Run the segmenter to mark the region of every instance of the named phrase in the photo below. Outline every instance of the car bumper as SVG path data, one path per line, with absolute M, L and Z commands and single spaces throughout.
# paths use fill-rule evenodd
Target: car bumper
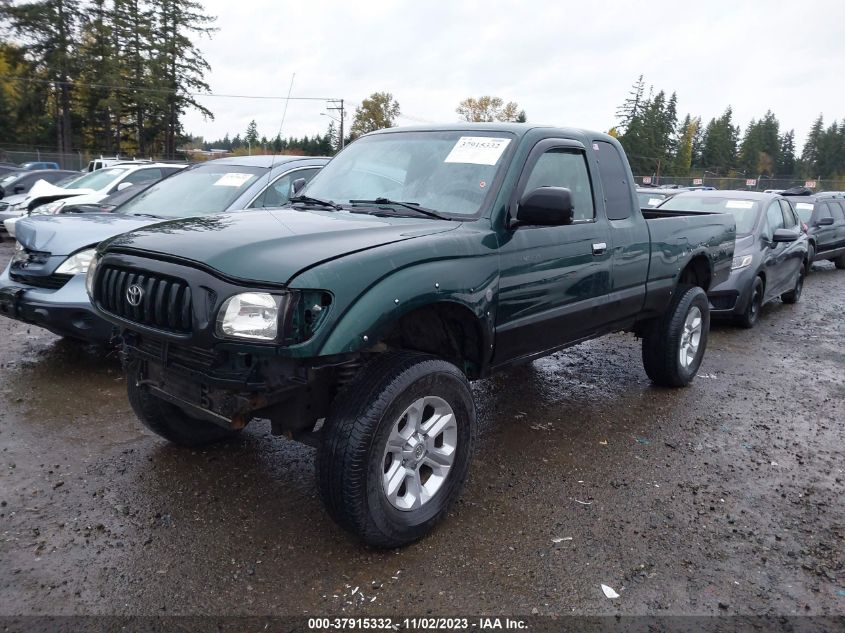
M 15 237 L 15 223 L 20 219 L 20 215 L 16 217 L 12 217 L 5 219 L 2 223 L 4 227 L 11 237 Z
M 753 265 L 740 269 L 732 270 L 728 279 L 710 289 L 708 293 L 711 315 L 715 317 L 724 316 L 730 316 L 742 314 L 746 309 L 750 300 L 754 280 L 756 276 L 756 269 Z
M 91 307 L 85 288 L 85 276 L 80 274 L 73 277 L 61 288 L 55 290 L 35 287 L 9 279 L 8 271 L 4 271 L 0 277 L 0 315 L 41 327 L 61 336 L 66 336 L 100 344 L 107 343 L 114 337 L 115 328 L 96 314 Z

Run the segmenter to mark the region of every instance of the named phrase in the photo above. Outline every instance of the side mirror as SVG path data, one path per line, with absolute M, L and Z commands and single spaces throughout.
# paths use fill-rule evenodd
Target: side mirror
M 294 180 L 292 184 L 292 195 L 297 195 L 302 189 L 306 183 L 306 178 L 299 178 Z
M 18 184 L 20 185 L 15 185 L 13 188 L 13 192 L 17 194 L 22 193 L 25 191 L 25 187 L 26 186 Z
M 834 224 L 834 219 L 831 217 L 826 217 L 819 219 L 816 223 L 817 226 L 830 226 Z
M 516 219 L 516 225 L 555 226 L 572 224 L 573 218 L 573 208 L 570 189 L 559 187 L 540 187 L 524 194 L 518 204 Z
M 128 188 L 133 186 L 133 184 L 129 182 L 122 182 L 117 185 L 116 191 L 122 191 Z
M 4 188 L 0 186 L 0 199 L 1 199 L 5 196 L 5 192 Z
M 797 240 L 799 236 L 799 232 L 789 229 L 782 228 L 774 231 L 772 240 L 774 243 L 785 242 L 793 242 Z

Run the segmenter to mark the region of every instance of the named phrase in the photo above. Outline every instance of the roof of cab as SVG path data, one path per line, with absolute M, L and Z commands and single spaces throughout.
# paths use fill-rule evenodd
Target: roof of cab
M 599 132 L 578 128 L 528 123 L 498 122 L 459 122 L 457 123 L 433 124 L 387 128 L 369 133 L 368 135 L 386 134 L 400 132 L 451 131 L 473 131 L 504 132 L 513 134 L 519 137 L 524 136 L 533 130 L 544 129 L 567 136 L 584 136 L 603 140 L 610 139 L 617 140 L 609 135 Z
M 327 162 L 330 157 L 293 155 L 256 155 L 254 156 L 245 156 L 229 157 L 217 159 L 207 162 L 217 164 L 262 167 L 268 168 L 290 162 L 307 160 L 311 160 L 321 162 Z

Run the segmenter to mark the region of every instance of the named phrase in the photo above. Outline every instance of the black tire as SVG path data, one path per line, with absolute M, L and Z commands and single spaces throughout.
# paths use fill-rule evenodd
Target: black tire
M 806 273 L 804 265 L 799 270 L 795 284 L 792 290 L 782 294 L 781 299 L 784 303 L 791 304 L 795 304 L 800 300 L 803 288 L 804 281 Z
M 805 269 L 806 274 L 810 274 L 815 255 L 815 248 L 812 243 L 808 245 L 808 254 Z
M 239 434 L 239 430 L 227 429 L 212 422 L 191 417 L 178 407 L 152 395 L 145 389 L 137 384 L 137 368 L 132 371 L 127 371 L 127 389 L 129 401 L 136 415 L 143 425 L 153 432 L 173 443 L 187 447 L 194 447 L 229 439 Z
M 747 329 L 753 328 L 758 320 L 762 307 L 764 292 L 764 284 L 762 278 L 758 276 L 754 280 L 750 297 L 744 312 L 735 318 L 737 324 Z
M 833 260 L 835 267 L 840 270 L 845 269 L 845 254 L 843 254 Z
M 460 370 L 451 363 L 429 356 L 411 352 L 390 352 L 374 361 L 338 394 L 325 421 L 323 439 L 317 453 L 317 481 L 322 499 L 330 515 L 335 521 L 370 545 L 382 548 L 402 547 L 421 538 L 446 514 L 461 492 L 466 479 L 475 439 L 476 413 L 468 381 Z M 440 398 L 452 408 L 457 427 L 453 462 L 442 483 L 430 498 L 417 509 L 402 510 L 390 503 L 383 482 L 387 465 L 386 445 L 392 431 L 404 418 L 403 414 L 415 401 L 428 396 Z
M 683 387 L 690 383 L 699 369 L 707 344 L 710 322 L 709 303 L 705 291 L 697 286 L 679 285 L 664 315 L 655 321 L 643 336 L 642 347 L 642 357 L 645 370 L 652 382 L 660 386 L 673 387 Z M 686 365 L 681 362 L 681 346 L 685 339 L 685 328 L 687 317 L 696 307 L 700 312 L 701 318 L 699 343 L 691 361 Z

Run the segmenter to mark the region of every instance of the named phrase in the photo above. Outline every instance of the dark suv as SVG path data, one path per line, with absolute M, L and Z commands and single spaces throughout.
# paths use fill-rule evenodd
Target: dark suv
M 822 194 L 813 196 L 796 196 L 787 198 L 799 216 L 802 222 L 807 225 L 807 231 L 809 240 L 808 251 L 808 273 L 813 261 L 828 260 L 834 262 L 837 269 L 845 269 L 845 198 L 839 197 L 832 197 Z

